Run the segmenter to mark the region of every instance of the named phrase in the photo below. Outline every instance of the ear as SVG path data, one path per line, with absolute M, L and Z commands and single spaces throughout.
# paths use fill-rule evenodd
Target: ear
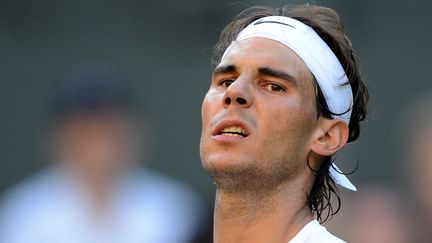
M 329 119 L 320 117 L 318 121 L 316 129 L 313 134 L 311 146 L 311 150 L 315 153 L 321 156 L 329 156 L 333 155 L 343 147 L 347 143 L 349 131 L 348 125 L 344 121 L 340 119 Z

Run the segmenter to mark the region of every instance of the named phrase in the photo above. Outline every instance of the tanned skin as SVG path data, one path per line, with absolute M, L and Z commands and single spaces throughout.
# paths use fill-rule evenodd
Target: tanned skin
M 316 88 L 313 77 L 305 64 L 291 49 L 275 41 L 262 38 L 251 38 L 238 42 L 229 48 L 214 72 L 209 90 L 204 99 L 202 106 L 202 132 L 200 149 L 203 165 L 215 182 L 217 189 L 214 217 L 214 243 L 251 242 L 255 243 L 266 242 L 288 242 L 307 224 L 314 219 L 306 203 L 315 177 L 308 165 L 316 169 L 321 157 L 333 155 L 346 143 L 348 136 L 348 126 L 341 120 L 318 117 L 316 107 Z

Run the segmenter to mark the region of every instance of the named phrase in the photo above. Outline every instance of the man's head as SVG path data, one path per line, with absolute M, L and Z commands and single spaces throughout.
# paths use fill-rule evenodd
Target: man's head
M 322 210 L 327 207 L 330 195 L 334 190 L 334 182 L 329 173 L 331 157 L 347 143 L 353 141 L 359 136 L 359 121 L 364 119 L 366 112 L 367 91 L 360 77 L 360 73 L 349 40 L 344 34 L 342 25 L 336 13 L 329 9 L 316 6 L 296 6 L 275 9 L 269 8 L 255 8 L 247 10 L 225 28 L 215 48 L 213 57 L 214 73 L 210 89 L 202 103 L 203 127 L 201 142 L 201 156 L 204 166 L 213 177 L 219 188 L 227 190 L 237 190 L 266 191 L 277 190 L 284 182 L 301 181 L 308 199 L 307 205 L 320 217 Z M 296 19 L 311 27 L 330 48 L 342 66 L 349 80 L 342 85 L 351 88 L 353 94 L 351 112 L 348 123 L 342 119 L 333 119 L 346 111 L 336 113 L 329 110 L 327 93 L 321 92 L 321 88 L 304 59 L 286 45 L 272 39 L 256 37 L 237 40 L 239 33 L 253 22 L 266 16 L 284 16 Z
M 137 160 L 139 154 L 140 138 L 137 116 L 134 111 L 129 92 L 125 85 L 124 78 L 114 66 L 104 61 L 92 60 L 79 63 L 68 72 L 57 91 L 53 104 L 53 120 L 50 134 L 49 155 L 57 162 L 62 162 L 88 178 L 105 178 L 109 179 Z

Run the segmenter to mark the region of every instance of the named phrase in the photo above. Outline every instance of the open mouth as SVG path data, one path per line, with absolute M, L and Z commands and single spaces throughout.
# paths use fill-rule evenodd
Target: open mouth
M 222 129 L 219 133 L 219 135 L 230 136 L 234 136 L 247 137 L 248 135 L 246 131 L 241 127 L 237 126 L 232 126 Z

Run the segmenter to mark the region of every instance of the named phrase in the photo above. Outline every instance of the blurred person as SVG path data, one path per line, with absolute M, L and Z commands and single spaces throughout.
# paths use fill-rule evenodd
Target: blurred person
M 340 201 L 335 183 L 352 190 L 356 190 L 347 178 L 333 163 L 332 156 L 348 143 L 356 140 L 360 133 L 359 123 L 366 115 L 367 90 L 360 76 L 360 71 L 349 40 L 345 35 L 341 21 L 334 10 L 319 6 L 301 5 L 278 8 L 257 7 L 249 9 L 241 14 L 224 29 L 214 51 L 213 61 L 214 69 L 211 83 L 202 105 L 201 159 L 205 168 L 212 177 L 217 187 L 214 218 L 214 239 L 215 243 L 230 242 L 285 242 L 343 242 L 319 224 L 338 211 Z M 329 201 L 332 196 L 339 198 L 335 206 Z
M 432 90 L 421 95 L 417 95 L 417 97 L 408 104 L 402 116 L 401 122 L 396 126 L 395 133 L 398 138 L 401 154 L 402 161 L 400 173 L 403 180 L 406 184 L 407 197 L 410 197 L 410 217 L 408 218 L 413 226 L 413 242 L 426 243 L 432 242 L 432 238 L 429 231 L 432 227 L 432 191 L 430 187 L 432 184 Z
M 390 242 L 394 243 L 415 242 L 418 241 L 410 241 L 411 226 L 407 220 L 408 212 L 408 206 L 404 199 L 399 191 L 395 191 L 383 186 L 375 185 L 373 187 L 367 186 L 363 186 L 360 192 L 344 198 L 349 203 L 339 213 L 337 218 L 326 225 L 328 228 L 340 233 L 349 243 L 383 243 Z M 345 227 L 349 224 L 349 228 Z
M 195 193 L 182 183 L 156 172 L 143 168 L 138 164 L 144 155 L 146 138 L 142 129 L 145 125 L 133 106 L 131 98 L 122 82 L 122 76 L 109 64 L 99 61 L 89 61 L 76 65 L 66 77 L 56 96 L 54 107 L 55 116 L 49 137 L 49 154 L 55 163 L 32 176 L 10 190 L 3 198 L 0 209 L 0 243 L 172 243 L 191 242 L 199 227 L 201 210 L 201 203 Z
M 361 194 L 356 196 L 350 209 L 352 211 L 350 219 L 350 225 L 347 238 L 348 242 L 357 243 L 361 243 L 365 242 L 370 243 L 383 243 L 387 242 L 396 243 L 414 242 L 409 240 L 409 225 L 407 224 L 403 204 L 400 197 L 383 188 L 379 189 L 367 189 L 365 188 Z

